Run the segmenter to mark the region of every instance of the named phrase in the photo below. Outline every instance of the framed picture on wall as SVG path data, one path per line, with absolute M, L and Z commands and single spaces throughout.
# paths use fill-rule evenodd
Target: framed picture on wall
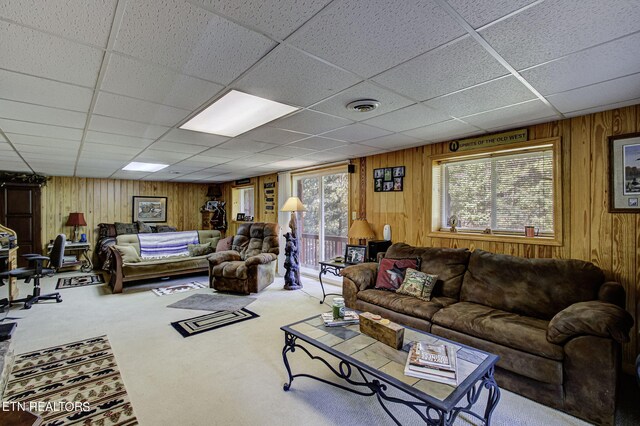
M 610 198 L 609 211 L 617 213 L 636 213 L 640 212 L 640 207 L 638 204 L 638 198 L 640 198 L 640 133 L 613 136 L 609 137 L 610 151 L 610 174 L 609 178 L 610 184 Z
M 392 168 L 385 168 L 384 171 L 384 181 L 387 182 L 393 181 L 392 180 L 392 176 L 393 178 L 392 172 Z
M 382 168 L 376 168 L 378 169 L 374 169 L 374 179 L 382 179 L 384 176 L 384 169 Z
M 374 192 L 382 192 L 383 188 L 383 179 L 381 178 L 377 179 L 374 179 Z
M 139 220 L 145 222 L 167 222 L 167 197 L 155 197 L 133 196 L 133 202 L 132 213 L 133 223 Z
M 398 167 L 393 167 L 393 171 L 392 173 L 394 178 L 399 177 L 404 177 L 405 175 L 405 166 L 396 166 Z

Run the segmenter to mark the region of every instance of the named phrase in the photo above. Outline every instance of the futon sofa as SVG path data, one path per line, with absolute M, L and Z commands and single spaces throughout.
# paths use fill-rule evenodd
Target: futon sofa
M 438 248 L 417 248 L 399 242 L 390 247 L 383 257 L 394 259 L 420 259 L 420 271 L 439 276 L 430 301 L 375 288 L 378 265 L 372 262 L 343 268 L 343 294 L 348 307 L 377 314 L 403 324 L 499 355 L 495 376 L 499 386 L 594 423 L 612 425 L 614 418 L 617 374 L 619 370 L 620 343 L 628 341 L 633 319 L 624 309 L 625 291 L 619 283 L 605 281 L 603 272 L 591 263 L 578 260 L 529 259 L 477 250 Z
M 121 293 L 125 282 L 135 281 L 145 279 L 171 276 L 208 271 L 208 263 L 207 258 L 211 253 L 197 256 L 175 256 L 153 259 L 140 258 L 141 252 L 139 234 L 125 234 L 116 236 L 116 244 L 109 247 L 112 256 L 110 266 L 110 285 L 114 293 Z M 197 231 L 199 244 L 210 244 L 214 250 L 222 235 L 219 230 L 200 230 Z M 123 259 L 123 255 L 118 248 L 123 246 L 135 249 L 134 259 Z M 170 239 L 175 232 L 157 234 Z

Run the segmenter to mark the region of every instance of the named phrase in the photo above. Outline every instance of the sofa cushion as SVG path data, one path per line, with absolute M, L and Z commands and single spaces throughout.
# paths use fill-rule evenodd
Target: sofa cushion
M 435 297 L 428 301 L 421 300 L 411 296 L 403 295 L 384 290 L 376 289 L 369 289 L 357 292 L 357 298 L 366 302 L 376 305 L 401 313 L 430 321 L 434 314 L 443 307 L 455 303 L 455 299 L 443 297 Z
M 477 249 L 471 255 L 468 269 L 464 277 L 460 300 L 471 302 L 522 315 L 548 320 L 565 308 L 575 303 L 597 299 L 600 286 L 604 283 L 604 274 L 600 269 L 591 263 L 578 260 L 548 259 L 530 259 L 501 254 L 496 254 Z
M 236 235 L 234 236 L 231 249 L 238 252 L 243 260 L 255 255 L 262 253 L 268 253 L 279 254 L 279 225 L 275 223 L 250 222 L 239 225 Z
M 425 301 L 430 301 L 433 288 L 438 276 L 429 274 L 409 268 L 408 268 L 405 274 L 405 278 L 400 287 L 398 288 L 397 293 L 412 296 Z
M 404 243 L 395 243 L 385 252 L 385 257 L 396 258 L 411 258 L 419 257 L 421 260 L 420 270 L 429 274 L 437 275 L 439 278 L 434 288 L 433 292 L 434 296 L 443 296 L 458 299 L 460 290 L 469 259 L 470 253 L 468 249 L 435 248 L 433 247 L 414 247 Z
M 469 302 L 460 302 L 446 307 L 434 314 L 431 322 L 435 324 L 489 341 L 518 349 L 536 355 L 557 360 L 563 360 L 563 347 L 548 342 L 546 336 L 548 321 L 516 314 Z
M 159 260 L 144 261 L 139 263 L 128 264 L 124 263 L 122 269 L 123 275 L 127 280 L 137 276 L 142 276 L 151 274 L 156 275 L 170 276 L 174 273 L 178 273 L 189 270 L 193 270 L 195 272 L 208 269 L 208 263 L 207 256 L 201 256 L 197 257 L 186 257 L 166 258 Z
M 114 247 L 120 254 L 122 258 L 122 263 L 137 263 L 143 261 L 134 247 L 129 245 L 114 245 Z
M 419 258 L 413 258 L 402 259 L 392 258 L 388 258 L 384 257 L 380 262 L 377 275 L 375 288 L 396 291 L 400 286 L 404 279 L 407 268 L 419 269 Z
M 214 252 L 214 247 L 212 247 L 211 243 L 207 243 L 205 244 L 188 244 L 187 247 L 190 256 L 194 257 L 197 256 L 203 256 Z
M 212 268 L 212 275 L 215 277 L 220 277 L 247 280 L 247 268 L 244 261 L 228 261 L 217 265 Z
M 119 237 L 119 235 L 132 234 L 137 234 L 138 232 L 138 228 L 136 223 L 125 223 L 115 222 L 114 225 L 115 225 L 116 233 Z

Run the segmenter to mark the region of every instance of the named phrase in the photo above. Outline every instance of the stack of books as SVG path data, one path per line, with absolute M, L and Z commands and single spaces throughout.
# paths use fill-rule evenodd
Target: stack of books
M 359 324 L 359 318 L 358 314 L 354 311 L 344 311 L 344 317 L 342 318 L 334 319 L 332 312 L 324 313 L 321 314 L 321 317 L 325 326 L 329 327 L 340 326 L 355 324 Z
M 414 342 L 411 346 L 405 367 L 404 374 L 408 376 L 429 380 L 454 386 L 458 385 L 457 363 L 456 350 L 455 346 L 441 344 L 437 345 L 431 344 L 424 342 Z

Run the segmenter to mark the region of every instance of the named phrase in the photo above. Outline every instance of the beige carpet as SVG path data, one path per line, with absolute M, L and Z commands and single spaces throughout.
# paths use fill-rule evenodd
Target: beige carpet
M 250 308 L 261 317 L 184 339 L 168 324 L 197 315 L 200 311 L 171 309 L 165 306 L 185 297 L 185 293 L 158 297 L 149 291 L 129 291 L 123 294 L 112 294 L 106 285 L 90 286 L 60 291 L 64 300 L 62 304 L 48 303 L 39 304 L 27 311 L 13 308 L 9 315 L 22 318 L 14 336 L 14 349 L 17 354 L 101 335 L 108 335 L 138 421 L 143 425 L 383 425 L 392 423 L 374 399 L 357 396 L 308 379 L 296 379 L 290 392 L 281 390 L 287 376 L 282 361 L 283 334 L 279 326 L 328 310 L 327 306 L 318 304 L 321 293 L 318 282 L 310 278 L 303 278 L 304 289 L 300 291 L 285 291 L 281 278 L 257 296 Z M 503 390 L 501 399 L 493 418 L 493 425 L 580 425 L 584 423 L 572 417 Z M 328 378 L 333 376 L 318 365 L 310 362 L 304 354 L 298 352 L 290 357 L 294 372 L 303 369 Z M 416 417 L 400 409 L 397 415 L 405 425 L 419 424 Z M 67 273 L 44 281 L 43 292 L 52 291 L 58 277 L 72 275 Z M 31 289 L 27 285 L 20 283 L 22 295 Z M 202 289 L 191 293 L 209 294 L 214 290 Z M 327 286 L 327 292 L 339 292 L 339 288 Z M 4 297 L 7 286 L 0 288 L 0 297 Z M 203 277 L 189 277 L 188 280 L 207 280 Z M 467 424 L 462 418 L 456 424 Z M 170 285 L 165 280 L 160 286 Z

